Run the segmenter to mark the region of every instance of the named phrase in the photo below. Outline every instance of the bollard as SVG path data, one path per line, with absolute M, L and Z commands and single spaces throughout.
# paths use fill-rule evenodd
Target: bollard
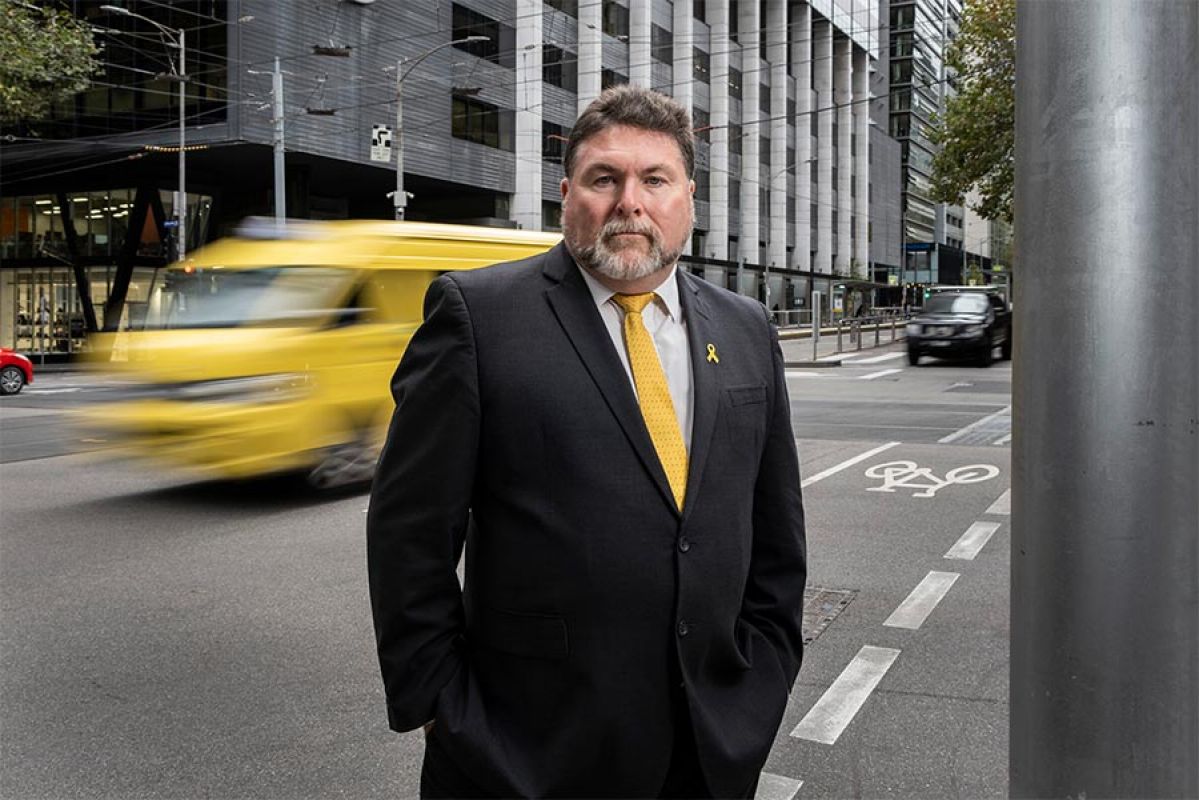
M 859 351 L 862 349 L 862 338 L 861 321 L 856 321 L 852 324 L 855 330 L 856 346 L 856 350 Z
M 877 317 L 874 318 L 875 334 L 875 347 L 877 348 L 880 344 L 880 333 L 881 319 Z
M 837 322 L 837 335 L 836 352 L 841 354 L 842 350 L 842 331 L 843 321 L 839 320 Z

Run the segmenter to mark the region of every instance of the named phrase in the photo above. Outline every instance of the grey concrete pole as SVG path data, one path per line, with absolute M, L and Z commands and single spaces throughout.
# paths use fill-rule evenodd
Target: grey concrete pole
M 1023 0 L 1018 7 L 1016 231 L 1019 236 L 1015 312 L 1010 729 L 1010 792 L 1013 798 L 1199 798 L 1199 237 L 1199 4 L 1192 0 L 1059 2 Z
M 275 57 L 272 81 L 274 110 L 273 165 L 275 224 L 282 229 L 286 224 L 285 146 L 284 127 L 285 123 L 284 114 L 285 110 L 283 90 L 283 79 L 279 58 Z

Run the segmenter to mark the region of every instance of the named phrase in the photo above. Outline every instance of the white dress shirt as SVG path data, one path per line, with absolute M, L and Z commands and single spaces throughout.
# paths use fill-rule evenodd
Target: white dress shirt
M 642 312 L 643 321 L 652 338 L 665 375 L 686 448 L 690 453 L 693 413 L 693 392 L 692 373 L 686 323 L 683 317 L 676 274 L 677 263 L 659 286 L 654 289 L 655 299 Z M 623 311 L 612 298 L 616 293 L 606 287 L 584 269 L 579 268 L 596 304 L 602 319 L 635 393 L 636 389 L 623 336 Z

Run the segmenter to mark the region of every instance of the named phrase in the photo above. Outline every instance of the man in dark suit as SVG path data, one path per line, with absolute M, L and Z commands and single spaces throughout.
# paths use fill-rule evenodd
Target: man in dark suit
M 564 243 L 536 258 L 438 278 L 427 293 L 424 324 L 414 336 L 392 381 L 396 411 L 374 484 L 367 524 L 371 598 L 392 729 L 427 728 L 421 794 L 425 797 L 751 797 L 781 720 L 802 656 L 801 616 L 806 567 L 800 482 L 781 352 L 764 307 L 676 269 L 692 226 L 694 145 L 687 113 L 675 100 L 628 85 L 605 91 L 576 122 L 567 148 L 562 186 Z M 465 579 L 461 592 L 455 569 L 465 545 Z

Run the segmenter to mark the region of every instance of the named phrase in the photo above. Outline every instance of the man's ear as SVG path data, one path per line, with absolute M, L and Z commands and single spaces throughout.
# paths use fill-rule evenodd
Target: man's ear
M 694 196 L 696 189 L 696 183 L 694 179 L 689 180 L 689 185 L 690 193 Z
M 569 179 L 564 177 L 560 183 L 560 190 L 563 200 L 563 206 L 565 206 L 566 199 L 569 192 Z

